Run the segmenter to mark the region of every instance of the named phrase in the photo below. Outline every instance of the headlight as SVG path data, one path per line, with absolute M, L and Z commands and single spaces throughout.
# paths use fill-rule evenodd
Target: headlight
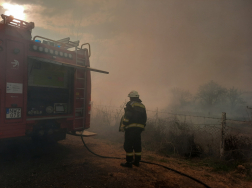
M 68 54 L 68 57 L 71 58 L 72 58 L 72 54 Z
M 32 48 L 34 50 L 38 50 L 38 46 L 37 45 L 33 45 Z
M 49 52 L 49 49 L 48 48 L 44 48 L 44 52 L 47 53 Z
M 64 57 L 66 57 L 67 59 L 68 55 L 67 53 L 66 53 L 64 53 Z
M 55 55 L 59 55 L 59 53 L 57 50 L 55 51 L 54 52 Z
M 63 56 L 63 52 L 59 52 L 60 56 Z
M 50 54 L 52 54 L 53 56 L 54 52 L 51 48 L 50 50 Z
M 41 52 L 43 52 L 43 47 L 41 45 L 39 48 L 40 53 Z

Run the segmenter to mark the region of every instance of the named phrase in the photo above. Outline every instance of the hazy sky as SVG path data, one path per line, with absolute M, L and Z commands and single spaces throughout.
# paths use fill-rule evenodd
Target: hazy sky
M 252 91 L 252 0 L 246 0 L 126 0 L 45 0 L 18 0 L 6 1 L 0 0 L 1 4 L 5 2 L 16 3 L 25 7 L 26 21 L 35 21 L 35 28 L 32 35 L 40 35 L 57 40 L 69 36 L 72 40 L 80 39 L 82 43 L 87 42 L 91 43 L 92 53 L 91 60 L 91 67 L 109 71 L 109 75 L 97 73 L 92 73 L 92 100 L 97 104 L 111 105 L 118 106 L 122 104 L 131 90 L 137 90 L 144 103 L 149 109 L 166 107 L 170 101 L 170 90 L 175 87 L 185 89 L 195 93 L 199 85 L 204 84 L 212 80 L 226 87 L 236 87 L 243 90 Z M 5 10 L 1 7 L 0 11 L 1 15 Z

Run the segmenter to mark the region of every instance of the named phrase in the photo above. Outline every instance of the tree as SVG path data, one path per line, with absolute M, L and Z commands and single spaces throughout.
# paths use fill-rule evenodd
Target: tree
M 206 107 L 212 107 L 215 105 L 223 103 L 225 101 L 225 97 L 227 93 L 227 89 L 225 88 L 213 81 L 211 81 L 208 83 L 200 86 L 196 95 L 196 99 L 198 99 L 201 103 L 203 105 Z
M 227 101 L 231 108 L 235 108 L 236 106 L 240 104 L 240 105 L 245 104 L 245 102 L 243 98 L 241 97 L 242 93 L 243 92 L 238 91 L 238 89 L 237 89 L 233 87 L 231 88 L 227 91 L 226 97 Z
M 172 104 L 173 108 L 181 108 L 187 105 L 191 102 L 192 98 L 192 94 L 189 91 L 178 88 L 174 88 L 171 90 L 172 96 Z

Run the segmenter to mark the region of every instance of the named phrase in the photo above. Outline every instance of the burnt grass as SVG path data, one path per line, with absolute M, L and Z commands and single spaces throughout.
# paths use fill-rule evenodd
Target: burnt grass
M 102 179 L 98 179 L 91 173 L 106 174 L 103 170 L 93 166 L 88 160 L 84 160 L 81 164 L 76 162 L 80 156 L 80 155 L 76 153 L 75 147 L 67 144 L 67 140 L 59 142 L 62 142 L 66 144 L 55 143 L 53 144 L 43 144 L 33 143 L 30 138 L 23 137 L 19 138 L 5 140 L 1 140 L 0 145 L 0 159 L 1 163 L 0 168 L 0 187 L 76 187 L 95 186 L 100 187 Z

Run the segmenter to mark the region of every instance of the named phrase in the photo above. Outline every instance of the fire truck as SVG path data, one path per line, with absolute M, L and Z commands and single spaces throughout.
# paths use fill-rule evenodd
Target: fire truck
M 91 68 L 89 59 L 91 54 L 90 45 L 91 44 L 87 43 L 80 45 L 78 41 L 70 41 L 70 37 L 59 40 L 54 40 L 40 36 L 34 36 L 33 39 L 31 34 L 34 27 L 34 22 L 27 22 L 2 14 L 2 20 L 0 24 L 0 139 L 25 136 L 29 136 L 35 140 L 43 140 L 52 139 L 58 141 L 66 138 L 66 133 L 80 131 L 90 128 L 91 95 L 91 76 L 90 71 L 98 72 L 108 74 L 108 72 Z

